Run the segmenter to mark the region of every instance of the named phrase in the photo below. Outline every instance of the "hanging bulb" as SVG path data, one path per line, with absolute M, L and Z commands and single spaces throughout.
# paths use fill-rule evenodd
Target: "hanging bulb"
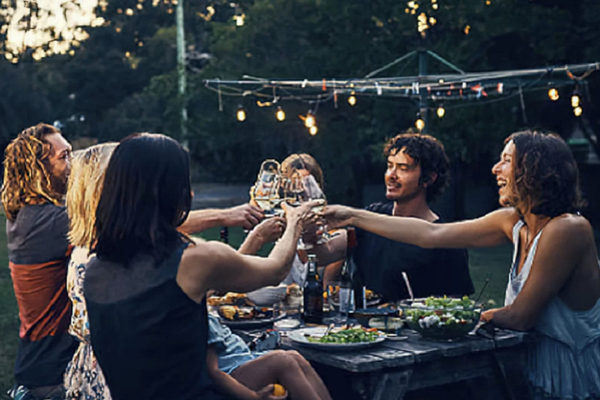
M 312 113 L 312 111 L 309 111 L 304 121 L 307 128 L 312 128 L 316 123 L 315 119 Z
M 548 94 L 549 98 L 553 101 L 556 101 L 560 98 L 558 90 L 555 88 L 551 88 L 550 90 L 549 88 Z
M 579 95 L 575 93 L 571 96 L 571 103 L 573 108 L 579 108 L 580 104 L 580 100 L 581 100 Z
M 237 112 L 236 114 L 238 121 L 242 122 L 246 120 L 246 111 L 241 105 L 239 106 L 238 107 Z
M 443 106 L 444 105 L 440 105 L 437 109 L 437 114 L 439 118 L 443 118 L 445 114 L 445 110 Z
M 316 125 L 314 125 L 310 127 L 309 130 L 310 135 L 314 136 L 318 133 L 318 129 Z
M 348 103 L 352 106 L 355 106 L 357 102 L 356 96 L 354 91 L 352 91 L 348 99 Z
M 580 117 L 581 116 L 583 111 L 581 107 L 580 106 L 576 106 L 578 107 L 575 107 L 573 111 L 576 117 Z
M 418 130 L 421 131 L 424 129 L 425 125 L 425 121 L 419 115 L 417 118 L 416 122 L 415 120 L 415 125 Z
M 286 117 L 286 115 L 283 109 L 279 106 L 276 112 L 276 117 L 279 122 L 284 121 Z

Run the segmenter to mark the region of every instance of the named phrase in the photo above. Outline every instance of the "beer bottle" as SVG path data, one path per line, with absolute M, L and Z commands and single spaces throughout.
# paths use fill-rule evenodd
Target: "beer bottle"
M 320 324 L 322 323 L 323 315 L 323 291 L 322 284 L 318 281 L 317 274 L 317 260 L 315 255 L 311 254 L 308 257 L 308 272 L 306 280 L 304 284 L 303 298 L 304 300 L 304 307 L 303 318 L 305 323 Z

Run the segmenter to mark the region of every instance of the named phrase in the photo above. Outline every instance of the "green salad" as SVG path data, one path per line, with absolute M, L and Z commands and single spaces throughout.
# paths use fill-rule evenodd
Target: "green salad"
M 333 343 L 340 344 L 351 343 L 372 342 L 376 340 L 379 336 L 376 330 L 372 331 L 367 331 L 361 328 L 356 328 L 352 329 L 345 329 L 338 332 L 333 333 L 329 333 L 322 337 L 318 338 L 308 337 L 307 340 L 313 343 Z
M 407 321 L 423 329 L 435 328 L 465 325 L 469 325 L 475 323 L 479 320 L 480 310 L 475 308 L 475 302 L 466 296 L 461 299 L 449 298 L 445 296 L 443 297 L 429 297 L 423 302 L 416 302 L 408 309 L 406 309 Z

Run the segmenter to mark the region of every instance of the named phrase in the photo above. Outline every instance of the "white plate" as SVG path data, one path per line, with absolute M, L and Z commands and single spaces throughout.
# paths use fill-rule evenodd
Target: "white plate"
M 287 289 L 287 285 L 283 284 L 278 285 L 280 286 L 272 286 L 264 287 L 255 291 L 246 294 L 247 298 L 258 306 L 261 307 L 271 307 L 275 304 L 280 302 L 286 297 Z
M 291 331 L 288 333 L 288 337 L 294 342 L 298 344 L 316 349 L 339 351 L 346 351 L 371 347 L 380 343 L 386 339 L 385 335 L 382 335 L 374 341 L 370 342 L 350 343 L 328 343 L 310 342 L 306 336 L 306 334 L 316 338 L 323 336 L 327 328 L 325 327 L 316 327 L 312 328 L 307 328 Z

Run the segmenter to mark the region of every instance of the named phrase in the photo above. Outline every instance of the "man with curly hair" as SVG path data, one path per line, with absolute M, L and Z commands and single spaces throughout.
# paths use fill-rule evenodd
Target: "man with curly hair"
M 10 394 L 16 399 L 62 399 L 64 395 L 62 384 L 62 375 L 76 348 L 76 342 L 67 332 L 71 315 L 71 305 L 65 286 L 66 282 L 67 264 L 71 249 L 68 238 L 69 222 L 63 202 L 70 166 L 71 146 L 58 130 L 51 125 L 39 124 L 23 131 L 6 147 L 4 163 L 4 179 L 1 194 L 2 203 L 7 219 L 7 233 L 10 269 L 21 322 L 15 372 L 15 386 Z
M 410 297 L 402 276 L 402 271 L 407 273 L 415 298 L 433 295 L 467 295 L 473 293 L 474 289 L 469 272 L 467 251 L 463 249 L 426 249 L 411 245 L 393 241 L 357 228 L 357 245 L 354 256 L 358 272 L 365 286 L 382 296 L 388 302 Z M 389 202 L 370 204 L 366 210 L 388 215 L 412 217 L 438 223 L 444 220 L 430 208 L 430 203 L 442 193 L 449 179 L 449 163 L 442 144 L 432 136 L 412 133 L 404 133 L 393 138 L 385 145 L 384 156 L 387 160 L 387 169 L 385 174 L 386 196 Z

